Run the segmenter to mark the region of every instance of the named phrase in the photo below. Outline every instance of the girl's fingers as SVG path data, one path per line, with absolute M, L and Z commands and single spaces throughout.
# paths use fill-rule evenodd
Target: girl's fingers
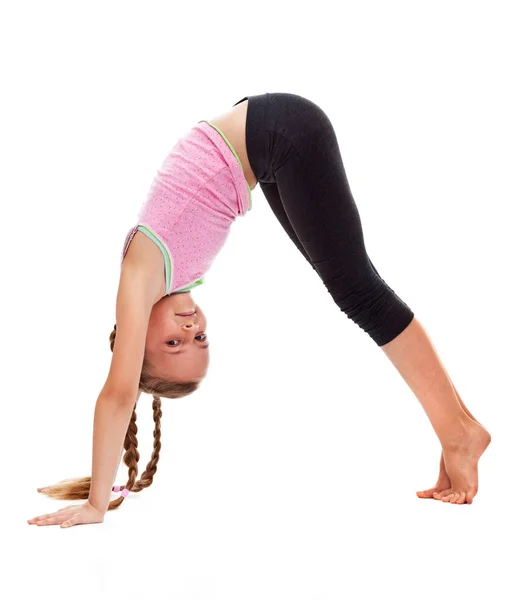
M 57 512 L 36 516 L 29 520 L 31 521 L 37 521 L 45 519 L 62 512 L 63 511 L 55 511 Z
M 45 526 L 49 525 L 62 524 L 66 522 L 72 522 L 76 519 L 78 520 L 80 517 L 80 513 L 76 513 L 70 514 L 63 513 L 63 514 L 50 517 L 37 522 L 36 524 L 40 526 Z
M 64 528 L 79 524 L 81 521 L 81 517 L 80 513 L 75 513 L 72 517 L 65 521 L 61 524 L 61 527 Z
M 54 513 L 49 513 L 51 514 L 47 514 L 34 517 L 28 520 L 29 523 L 36 522 L 44 519 L 47 518 L 52 514 Z
M 76 508 L 76 506 L 72 505 L 59 510 L 53 513 L 50 513 L 34 517 L 33 518 L 28 520 L 28 523 L 30 523 L 44 520 L 45 519 L 51 518 L 55 516 L 65 516 L 62 514 L 66 511 Z
M 66 517 L 55 516 L 57 517 L 51 517 L 37 521 L 35 525 L 42 526 L 52 525 L 64 522 L 65 518 Z

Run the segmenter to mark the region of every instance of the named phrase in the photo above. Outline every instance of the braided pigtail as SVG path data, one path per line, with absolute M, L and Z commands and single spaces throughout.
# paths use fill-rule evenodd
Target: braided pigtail
M 154 437 L 153 450 L 151 458 L 146 467 L 139 480 L 135 483 L 133 491 L 140 491 L 145 488 L 150 486 L 153 482 L 153 478 L 157 470 L 157 465 L 159 460 L 161 445 L 161 419 L 162 415 L 161 404 L 161 400 L 159 396 L 154 396 L 152 404 L 153 412 L 153 418 L 155 426 L 153 433 Z
M 115 485 L 113 490 L 122 493 L 119 497 L 109 502 L 108 510 L 114 510 L 120 506 L 129 492 L 139 492 L 152 484 L 160 457 L 161 441 L 161 397 L 172 398 L 180 398 L 188 395 L 193 392 L 199 387 L 199 383 L 194 381 L 185 383 L 168 381 L 152 374 L 152 366 L 145 357 L 139 383 L 140 391 L 151 394 L 153 398 L 152 406 L 153 410 L 154 430 L 153 450 L 149 461 L 139 479 L 137 479 L 140 456 L 138 449 L 136 403 L 132 412 L 129 425 L 125 436 L 123 461 L 128 468 L 128 479 L 126 485 Z M 91 477 L 84 477 L 76 479 L 66 479 L 54 485 L 38 489 L 39 491 L 57 499 L 78 500 L 88 498 L 91 486 Z M 117 326 L 115 325 L 109 337 L 110 348 L 113 353 Z

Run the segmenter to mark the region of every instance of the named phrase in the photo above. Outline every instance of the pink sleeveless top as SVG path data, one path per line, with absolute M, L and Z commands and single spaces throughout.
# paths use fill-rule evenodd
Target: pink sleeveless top
M 223 133 L 214 124 L 202 119 L 177 141 L 155 176 L 145 200 L 139 212 L 137 222 L 127 233 L 121 255 L 121 264 L 133 237 L 138 230 L 144 233 L 158 245 L 164 257 L 166 290 L 164 295 L 185 292 L 204 282 L 204 276 L 227 239 L 231 224 L 237 216 L 242 216 L 252 209 L 251 191 L 244 176 L 241 162 L 234 149 Z

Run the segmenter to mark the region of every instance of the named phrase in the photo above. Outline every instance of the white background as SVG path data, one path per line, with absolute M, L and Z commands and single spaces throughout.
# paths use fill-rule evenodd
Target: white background
M 1 86 L 2 318 L 2 546 L 8 551 L 0 581 L 5 597 L 208 600 L 337 600 L 360 598 L 526 597 L 526 553 L 525 219 L 527 146 L 526 21 L 523 2 L 416 1 L 292 3 L 52 2 L 3 3 L 0 15 Z M 29 526 L 25 520 L 68 504 L 37 495 L 36 487 L 90 474 L 93 410 L 111 361 L 108 337 L 113 327 L 121 248 L 158 167 L 176 140 L 200 119 L 215 117 L 246 95 L 281 91 L 301 94 L 320 104 L 334 124 L 353 194 L 360 211 L 368 252 L 383 278 L 408 303 L 427 330 L 467 406 L 490 431 L 494 440 L 480 462 L 480 490 L 472 505 L 457 506 L 417 499 L 415 491 L 435 484 L 441 446 L 416 398 L 376 344 L 338 309 L 322 283 L 280 227 L 258 186 L 253 193 L 253 210 L 233 224 L 229 239 L 193 297 L 207 314 L 211 364 L 199 391 L 181 400 L 163 400 L 162 454 L 153 485 L 107 514 L 103 524 L 67 528 Z M 138 410 L 141 470 L 152 449 L 151 397 L 142 395 Z M 116 483 L 127 481 L 123 467 Z

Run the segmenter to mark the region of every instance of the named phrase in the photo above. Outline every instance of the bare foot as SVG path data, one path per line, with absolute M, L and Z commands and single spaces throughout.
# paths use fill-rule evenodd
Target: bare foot
M 417 496 L 420 498 L 428 498 L 441 499 L 439 497 L 444 490 L 452 490 L 450 479 L 446 471 L 443 452 L 441 452 L 440 463 L 440 470 L 438 479 L 436 484 L 434 487 L 427 490 L 416 492 Z M 458 392 L 454 384 L 452 383 L 455 392 L 459 403 L 460 403 L 461 407 L 467 416 L 476 423 L 480 425 L 479 421 L 475 418 L 465 405 Z M 438 498 L 434 497 L 437 493 Z
M 443 453 L 441 453 L 440 464 L 440 470 L 438 478 L 436 485 L 432 488 L 425 490 L 416 492 L 417 496 L 424 499 L 430 498 L 434 499 L 434 493 L 440 493 L 446 490 L 451 488 L 451 482 L 446 470 Z
M 487 430 L 470 418 L 467 422 L 466 436 L 462 439 L 451 445 L 443 447 L 443 454 L 445 469 L 451 483 L 449 487 L 442 491 L 433 493 L 433 498 L 455 504 L 471 504 L 478 490 L 478 462 L 481 456 L 490 443 L 491 437 Z

